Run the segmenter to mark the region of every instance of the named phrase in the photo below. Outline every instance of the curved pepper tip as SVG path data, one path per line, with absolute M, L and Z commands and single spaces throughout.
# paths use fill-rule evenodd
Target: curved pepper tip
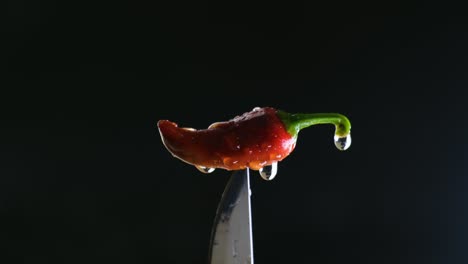
M 163 137 L 170 135 L 170 131 L 171 133 L 177 126 L 177 124 L 173 122 L 166 120 L 159 120 L 157 123 L 158 130 L 163 140 L 165 138 Z
M 176 153 L 180 151 L 182 139 L 183 139 L 183 134 L 179 133 L 179 129 L 177 124 L 168 120 L 160 120 L 157 124 L 158 128 L 162 141 L 164 145 L 174 157 L 175 155 L 176 157 Z

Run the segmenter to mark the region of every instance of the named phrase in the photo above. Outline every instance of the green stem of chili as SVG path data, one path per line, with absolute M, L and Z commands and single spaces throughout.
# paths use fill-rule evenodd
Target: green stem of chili
M 350 134 L 351 124 L 347 117 L 341 114 L 335 113 L 315 113 L 311 114 L 301 113 L 292 114 L 279 110 L 277 112 L 278 117 L 281 119 L 286 128 L 287 132 L 296 139 L 298 134 L 301 129 L 314 125 L 321 124 L 332 124 L 336 126 L 335 135 L 339 137 L 345 137 Z

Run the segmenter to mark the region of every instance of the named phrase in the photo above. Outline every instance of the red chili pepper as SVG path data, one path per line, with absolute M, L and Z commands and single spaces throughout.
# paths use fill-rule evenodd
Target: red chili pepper
M 218 122 L 211 125 L 206 129 L 196 130 L 192 128 L 181 128 L 175 123 L 165 120 L 159 120 L 158 127 L 163 143 L 172 155 L 186 162 L 195 166 L 204 172 L 212 172 L 208 168 L 222 168 L 228 170 L 238 170 L 248 168 L 258 170 L 266 166 L 282 160 L 292 152 L 296 144 L 298 132 L 303 128 L 317 124 L 334 124 L 336 128 L 335 135 L 335 143 L 339 149 L 344 150 L 350 146 L 350 122 L 345 116 L 333 113 L 317 114 L 290 114 L 270 107 L 258 108 L 225 122 Z

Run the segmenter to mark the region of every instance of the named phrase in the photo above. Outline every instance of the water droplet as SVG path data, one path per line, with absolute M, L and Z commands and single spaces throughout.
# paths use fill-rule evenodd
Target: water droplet
M 216 168 L 212 168 L 201 166 L 195 166 L 197 169 L 203 173 L 212 173 L 215 169 Z
M 338 149 L 343 151 L 348 149 L 350 147 L 351 143 L 351 135 L 349 134 L 345 137 L 340 137 L 336 135 L 335 134 L 334 139 L 335 145 Z
M 249 167 L 254 170 L 260 170 L 263 166 L 267 164 L 267 161 L 252 161 L 248 163 L 248 167 Z
M 232 166 L 238 163 L 239 161 L 240 160 L 231 159 L 233 158 L 225 157 L 227 158 L 223 158 L 223 164 L 226 166 Z
M 277 167 L 278 163 L 276 162 L 275 162 L 270 165 L 264 167 L 259 170 L 259 172 L 261 176 L 264 180 L 269 180 L 267 181 L 274 179 L 277 173 Z

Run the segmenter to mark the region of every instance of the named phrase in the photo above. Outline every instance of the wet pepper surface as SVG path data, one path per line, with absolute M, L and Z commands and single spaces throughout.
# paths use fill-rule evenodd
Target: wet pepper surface
M 176 123 L 166 120 L 158 121 L 158 127 L 164 144 L 172 155 L 190 164 L 207 168 L 220 168 L 228 170 L 238 170 L 248 168 L 256 170 L 282 160 L 292 152 L 296 144 L 296 137 L 290 134 L 282 120 L 278 117 L 276 109 L 270 107 L 256 108 L 249 112 L 225 122 L 214 123 L 207 129 L 196 130 L 189 128 L 178 127 Z

